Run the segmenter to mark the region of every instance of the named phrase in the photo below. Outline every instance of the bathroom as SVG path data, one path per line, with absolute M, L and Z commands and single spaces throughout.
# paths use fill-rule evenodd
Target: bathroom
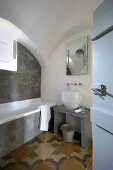
M 112 126 L 107 124 L 112 124 L 112 117 L 109 119 L 104 114 L 106 109 L 112 116 L 112 97 L 112 93 L 112 79 L 108 71 L 105 72 L 106 79 L 102 78 L 101 64 L 99 69 L 97 64 L 94 60 L 93 56 L 95 55 L 94 49 L 98 50 L 101 55 L 101 50 L 96 47 L 94 37 L 98 39 L 97 35 L 98 31 L 107 33 L 110 32 L 106 25 L 111 25 L 110 29 L 112 32 L 112 18 L 113 12 L 110 10 L 113 5 L 112 0 L 96 0 L 92 2 L 89 0 L 84 1 L 80 0 L 42 1 L 38 0 L 30 1 L 25 0 L 21 1 L 5 0 L 0 2 L 0 47 L 1 51 L 0 60 L 0 142 L 0 169 L 7 170 L 21 170 L 25 169 L 36 170 L 70 170 L 100 170 L 113 169 L 113 164 L 111 159 L 107 160 L 107 157 L 102 156 L 102 150 L 112 157 L 112 153 L 110 149 L 113 139 L 107 140 L 108 138 L 104 139 L 103 134 L 101 138 L 109 144 L 105 149 L 103 141 L 101 145 L 101 139 L 97 138 L 99 131 L 96 126 L 100 127 L 112 134 Z M 72 74 L 67 72 L 68 59 L 70 50 L 81 42 L 86 44 L 84 50 L 87 58 L 84 63 L 85 67 L 81 72 Z M 62 98 L 63 92 L 79 92 L 78 99 L 81 95 L 81 101 L 76 105 L 70 108 L 66 107 L 66 110 L 59 110 L 62 104 L 66 105 Z M 69 124 L 79 133 L 74 133 L 73 142 L 66 142 L 61 130 L 61 125 L 66 123 Z M 46 108 L 50 114 L 47 118 L 46 123 L 41 121 L 43 110 Z M 83 115 L 80 116 L 81 112 L 76 116 L 72 116 L 72 110 L 78 108 L 83 110 Z M 109 22 L 101 26 L 101 22 L 106 21 L 107 13 L 110 14 Z M 59 129 L 56 129 L 57 124 L 59 120 Z M 68 105 L 71 100 L 68 95 Z M 101 150 L 97 147 L 98 141 L 100 146 Z M 3 48 L 6 42 L 8 47 Z M 101 63 L 101 59 L 95 57 Z M 106 8 L 107 12 L 102 15 Z M 106 104 L 106 100 L 111 102 Z M 105 110 L 102 112 L 103 105 Z M 78 64 L 74 67 L 78 68 Z M 108 62 L 105 59 L 105 64 Z M 99 77 L 99 82 L 96 78 Z M 106 94 L 109 95 L 107 99 Z M 4 60 L 3 55 L 6 57 Z M 112 57 L 110 61 L 112 62 Z M 71 107 L 73 102 L 72 100 Z

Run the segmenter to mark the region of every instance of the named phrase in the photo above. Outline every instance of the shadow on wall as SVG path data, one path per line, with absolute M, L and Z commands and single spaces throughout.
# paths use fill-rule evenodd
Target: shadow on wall
M 41 96 L 41 67 L 39 63 L 30 51 L 25 48 L 24 46 L 19 43 L 17 43 L 17 72 L 6 71 L 4 70 L 0 70 L 0 103 L 5 103 L 9 102 L 22 100 L 34 98 L 37 98 Z
M 85 24 L 81 24 L 77 26 L 76 25 L 72 27 L 65 32 L 64 33 L 56 43 L 53 49 L 52 50 L 51 54 L 50 55 L 51 57 L 52 55 L 59 46 L 65 41 L 69 38 L 76 34 L 78 34 L 85 31 L 86 29 L 86 31 L 91 29 L 91 23 L 83 23 Z

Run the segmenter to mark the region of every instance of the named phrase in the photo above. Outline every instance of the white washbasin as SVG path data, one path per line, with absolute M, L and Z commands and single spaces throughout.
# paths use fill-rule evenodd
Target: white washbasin
M 80 106 L 78 105 L 81 105 L 82 101 L 82 94 L 80 92 L 76 91 L 62 91 L 62 101 L 65 106 L 69 109 L 72 110 L 70 109 L 74 109 Z

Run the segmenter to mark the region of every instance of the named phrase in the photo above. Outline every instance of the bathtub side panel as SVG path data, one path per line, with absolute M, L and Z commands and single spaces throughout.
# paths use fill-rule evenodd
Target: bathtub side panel
M 13 150 L 17 148 L 23 144 L 27 142 L 33 138 L 38 134 L 40 133 L 39 126 L 39 119 L 40 113 L 38 112 L 39 113 L 32 114 L 28 116 L 21 118 L 5 123 L 1 125 L 0 126 L 0 157 L 4 156 L 5 155 Z

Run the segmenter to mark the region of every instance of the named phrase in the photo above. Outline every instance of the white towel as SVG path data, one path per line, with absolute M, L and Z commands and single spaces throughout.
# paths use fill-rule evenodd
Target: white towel
M 49 121 L 51 118 L 51 114 L 49 105 L 43 105 L 39 108 L 41 109 L 41 113 L 40 126 L 40 130 L 43 131 L 48 131 L 48 125 Z

